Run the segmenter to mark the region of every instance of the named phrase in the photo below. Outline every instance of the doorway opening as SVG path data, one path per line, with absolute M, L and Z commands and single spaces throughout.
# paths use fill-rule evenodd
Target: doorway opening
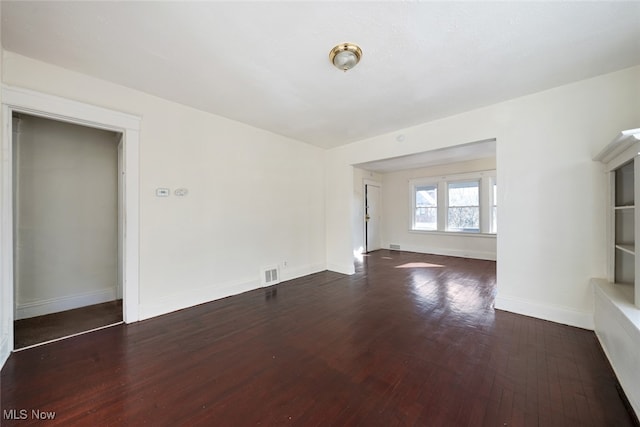
M 21 113 L 84 126 L 92 128 L 117 132 L 122 135 L 119 151 L 120 166 L 122 172 L 118 177 L 121 181 L 120 205 L 119 211 L 122 228 L 118 233 L 120 244 L 118 258 L 121 278 L 122 308 L 123 322 L 129 323 L 138 321 L 140 316 L 139 271 L 139 148 L 141 117 L 64 98 L 3 84 L 2 89 L 2 141 L 3 161 L 0 165 L 0 197 L 0 320 L 0 366 L 4 365 L 14 347 L 15 300 L 14 295 L 14 215 L 13 204 L 14 159 L 12 145 L 13 123 L 13 113 Z
M 364 210 L 365 214 L 364 223 L 364 232 L 365 254 L 376 250 L 381 249 L 380 228 L 380 186 L 368 183 L 365 183 L 365 203 Z
M 12 118 L 13 206 L 14 349 L 20 349 L 123 322 L 122 295 L 122 267 L 119 256 L 122 250 L 122 147 L 123 133 L 114 131 L 98 129 L 17 112 L 13 112 Z
M 497 259 L 497 216 L 499 197 L 497 182 L 496 139 L 492 138 L 428 151 L 352 164 L 353 186 L 352 245 L 354 270 L 358 269 L 364 259 L 362 255 L 380 248 L 393 250 L 492 260 Z M 422 194 L 417 195 L 416 189 L 434 188 L 429 200 L 422 200 Z M 467 199 L 461 200 L 454 199 L 462 192 L 468 192 Z M 377 202 L 379 216 L 374 216 Z M 462 187 L 462 182 L 469 182 L 468 187 Z M 461 224 L 462 219 L 473 222 Z

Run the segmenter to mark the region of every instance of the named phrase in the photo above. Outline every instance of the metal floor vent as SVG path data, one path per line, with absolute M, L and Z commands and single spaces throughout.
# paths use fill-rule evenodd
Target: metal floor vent
M 276 284 L 280 282 L 279 270 L 277 266 L 273 266 L 271 267 L 267 267 L 262 269 L 261 279 L 262 281 L 262 286 L 268 286 Z

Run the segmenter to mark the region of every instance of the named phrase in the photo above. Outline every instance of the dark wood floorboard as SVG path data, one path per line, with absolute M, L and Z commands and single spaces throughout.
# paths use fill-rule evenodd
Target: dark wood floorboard
M 616 390 L 616 381 L 593 332 L 493 309 L 496 275 L 494 262 L 381 250 L 368 255 L 354 276 L 324 272 L 133 324 L 118 326 L 12 354 L 1 374 L 1 409 L 55 411 L 55 419 L 46 425 L 269 426 L 629 426 L 632 422 Z M 3 426 L 37 424 L 30 414 L 25 421 L 4 420 Z
M 14 348 L 18 349 L 86 331 L 113 324 L 122 321 L 122 299 L 104 303 L 31 318 L 14 321 Z

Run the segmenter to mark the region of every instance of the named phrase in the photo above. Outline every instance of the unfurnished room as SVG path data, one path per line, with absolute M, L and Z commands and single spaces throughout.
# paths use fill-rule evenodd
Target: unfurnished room
M 274 1 L 0 1 L 0 425 L 173 426 L 639 426 L 640 409 L 640 258 L 634 243 L 640 239 L 640 211 L 634 205 L 640 197 L 640 2 Z

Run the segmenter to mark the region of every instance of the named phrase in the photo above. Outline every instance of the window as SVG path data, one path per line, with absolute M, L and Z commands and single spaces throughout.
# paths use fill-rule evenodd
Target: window
M 415 187 L 414 197 L 415 201 L 414 205 L 415 207 L 413 223 L 413 228 L 419 230 L 437 230 L 437 212 L 438 208 L 437 185 L 421 185 Z
M 413 179 L 409 183 L 411 202 L 411 213 L 410 224 L 411 230 L 422 232 L 440 232 L 466 234 L 497 234 L 497 213 L 496 170 L 490 170 L 461 174 Z
M 448 195 L 447 228 L 448 231 L 466 232 L 480 232 L 480 212 L 479 181 L 464 181 L 458 182 L 448 183 Z

